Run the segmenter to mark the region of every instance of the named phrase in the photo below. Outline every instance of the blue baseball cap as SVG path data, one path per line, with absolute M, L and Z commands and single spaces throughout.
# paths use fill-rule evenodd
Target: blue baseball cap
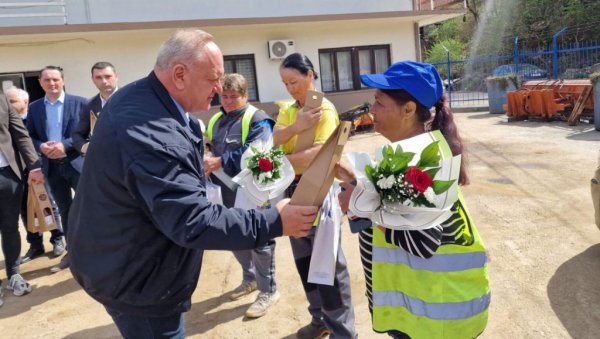
M 443 87 L 441 79 L 435 67 L 430 64 L 411 61 L 403 61 L 392 64 L 383 74 L 364 74 L 360 75 L 361 82 L 367 86 L 379 89 L 388 90 L 395 90 L 400 89 L 404 90 L 414 97 L 418 102 L 428 108 L 430 108 L 436 104 L 443 95 Z

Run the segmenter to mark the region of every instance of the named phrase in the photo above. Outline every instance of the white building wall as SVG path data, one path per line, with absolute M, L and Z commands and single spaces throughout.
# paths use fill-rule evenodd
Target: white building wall
M 323 0 L 308 2 L 292 0 L 254 0 L 250 1 L 230 0 L 211 1 L 203 0 L 172 0 L 168 1 L 128 0 L 64 0 L 65 6 L 0 6 L 0 27 L 10 27 L 48 25 L 74 25 L 108 23 L 141 23 L 188 20 L 269 18 L 278 17 L 321 15 L 343 15 L 361 13 L 371 13 L 413 11 L 413 0 L 379 0 L 375 1 L 355 0 Z M 30 15 L 51 14 L 55 16 L 41 17 L 26 17 Z M 16 3 L 18 0 L 2 1 Z M 36 1 L 27 1 L 31 3 Z
M 121 86 L 147 75 L 153 66 L 158 48 L 173 30 L 169 30 L 79 33 L 40 35 L 4 36 L 0 37 L 0 73 L 38 71 L 46 65 L 58 65 L 64 68 L 66 88 L 68 92 L 89 97 L 97 92 L 90 79 L 90 69 L 93 63 L 99 61 L 110 61 L 115 65 L 119 73 Z M 295 41 L 296 51 L 306 54 L 319 70 L 318 50 L 322 48 L 331 48 L 366 45 L 391 44 L 391 61 L 415 58 L 414 28 L 413 23 L 406 18 L 300 23 L 285 25 L 258 25 L 231 27 L 203 27 L 214 36 L 225 55 L 244 54 L 254 54 L 256 66 L 260 102 L 269 102 L 289 97 L 282 84 L 278 73 L 280 60 L 269 60 L 267 42 L 276 39 L 291 39 Z M 321 87 L 318 80 L 317 87 Z

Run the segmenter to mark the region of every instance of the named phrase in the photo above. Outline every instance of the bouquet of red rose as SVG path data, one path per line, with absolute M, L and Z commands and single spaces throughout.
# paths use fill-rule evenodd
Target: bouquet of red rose
M 395 150 L 390 144 L 383 147 L 381 160 L 376 166 L 366 165 L 365 170 L 367 176 L 375 186 L 380 195 L 383 204 L 399 203 L 408 206 L 418 206 L 435 207 L 435 196 L 448 190 L 455 180 L 432 180 L 440 169 L 440 155 L 438 149 L 438 141 L 434 141 L 421 152 L 419 159 L 415 165 L 409 166 L 415 155 L 413 152 L 404 152 L 401 145 L 397 143 Z
M 278 148 L 272 148 L 266 151 L 260 150 L 253 146 L 250 146 L 253 155 L 246 159 L 247 163 L 247 167 L 252 173 L 255 179 L 261 184 L 267 184 L 281 178 L 281 167 L 283 163 L 283 159 L 285 156 L 282 150 Z
M 279 195 L 290 185 L 294 178 L 294 171 L 292 166 L 281 149 L 274 147 L 271 139 L 265 142 L 260 140 L 253 142 L 243 154 L 241 160 L 241 172 L 232 179 L 235 183 L 239 184 L 252 204 L 260 206 Z
M 447 143 L 439 131 L 425 133 L 383 147 L 376 152 L 376 161 L 372 161 L 367 153 L 352 153 L 347 155 L 357 175 L 357 184 L 349 202 L 349 209 L 355 216 L 371 219 L 374 224 L 394 229 L 409 230 L 430 228 L 447 219 L 451 214 L 450 209 L 458 197 L 457 184 L 460 167 L 460 156 L 453 156 Z

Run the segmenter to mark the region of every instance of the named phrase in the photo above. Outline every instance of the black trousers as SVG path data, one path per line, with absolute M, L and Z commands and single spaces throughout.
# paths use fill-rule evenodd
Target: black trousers
M 66 159 L 54 160 L 50 160 L 49 165 L 49 169 L 47 175 L 47 181 L 50 188 L 50 193 L 58 206 L 61 219 L 62 229 L 62 233 L 66 235 L 68 228 L 68 215 L 73 199 L 73 193 L 76 189 L 80 175 L 80 173 L 71 166 L 70 162 Z
M 10 167 L 0 168 L 0 232 L 1 244 L 8 278 L 15 274 L 19 274 L 21 242 L 18 226 L 18 221 L 23 191 L 23 184 Z

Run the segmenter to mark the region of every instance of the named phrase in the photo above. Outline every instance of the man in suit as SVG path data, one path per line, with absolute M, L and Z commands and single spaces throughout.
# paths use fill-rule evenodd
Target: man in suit
M 64 79 L 62 68 L 55 66 L 47 66 L 41 70 L 39 81 L 46 95 L 30 104 L 28 113 L 27 126 L 30 136 L 37 151 L 42 154 L 42 167 L 49 185 L 51 193 L 59 208 L 63 232 L 66 233 L 68 228 L 68 215 L 72 200 L 72 191 L 76 189 L 83 160 L 73 145 L 71 135 L 80 117 L 87 100 L 83 97 L 71 95 L 64 92 Z M 58 257 L 65 252 L 63 234 L 59 232 L 53 232 L 50 240 L 53 245 L 53 254 Z M 51 268 L 52 272 L 56 272 L 69 266 L 68 255 L 64 255 L 58 266 Z M 36 247 L 43 250 L 42 238 L 40 234 Z
M 21 277 L 19 269 L 20 261 L 21 240 L 18 229 L 18 219 L 23 191 L 22 175 L 23 176 L 21 159 L 25 162 L 26 168 L 30 171 L 29 182 L 44 183 L 44 178 L 40 168 L 40 161 L 20 117 L 8 102 L 4 95 L 0 95 L 0 236 L 2 240 L 2 249 L 5 260 L 6 271 L 9 281 L 7 288 L 13 291 L 14 295 L 21 296 L 31 292 L 31 285 Z M 0 280 L 0 306 L 4 303 L 2 285 Z
M 113 65 L 108 62 L 98 62 L 93 65 L 91 70 L 93 82 L 100 92 L 90 100 L 83 111 L 78 124 L 72 135 L 74 148 L 79 151 L 82 156 L 86 154 L 92 132 L 91 124 L 91 114 L 97 119 L 102 109 L 108 100 L 118 88 L 118 75 Z
M 211 35 L 199 30 L 178 30 L 160 47 L 154 70 L 146 77 L 119 89 L 103 109 L 92 138 L 103 141 L 90 143 L 78 191 L 73 204 L 67 236 L 71 255 L 71 273 L 88 294 L 104 305 L 124 338 L 165 337 L 184 338 L 183 313 L 190 309 L 192 295 L 198 282 L 204 249 L 239 250 L 265 245 L 272 238 L 284 235 L 305 236 L 311 229 L 317 211 L 315 207 L 292 206 L 286 198 L 270 209 L 230 209 L 207 201 L 203 161 L 203 141 L 197 121 L 189 118 L 188 112 L 207 111 L 214 96 L 221 91 L 220 79 L 224 72 L 222 55 Z

